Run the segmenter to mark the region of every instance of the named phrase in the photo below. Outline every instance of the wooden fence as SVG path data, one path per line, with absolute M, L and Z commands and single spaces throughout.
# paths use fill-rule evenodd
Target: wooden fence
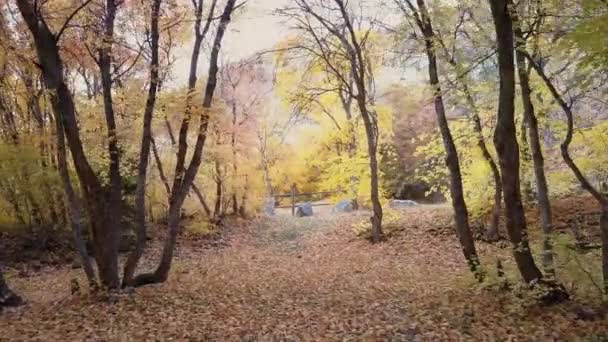
M 291 192 L 287 194 L 273 195 L 274 198 L 290 198 L 291 202 L 290 205 L 277 206 L 276 208 L 291 208 L 292 216 L 295 216 L 296 198 L 301 197 L 308 196 L 325 195 L 329 195 L 341 193 L 346 193 L 346 190 L 340 190 L 319 192 L 305 193 L 297 193 L 297 189 L 296 184 L 293 184 L 291 188 Z M 331 205 L 331 203 L 316 203 L 311 206 L 326 206 Z

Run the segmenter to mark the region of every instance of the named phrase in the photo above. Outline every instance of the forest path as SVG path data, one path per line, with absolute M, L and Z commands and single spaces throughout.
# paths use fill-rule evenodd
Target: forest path
M 454 237 L 430 232 L 428 222 L 437 221 L 437 212 L 431 209 L 404 210 L 403 231 L 382 243 L 374 245 L 354 235 L 352 225 L 368 218 L 366 212 L 297 219 L 286 215 L 258 219 L 229 228 L 224 247 L 203 248 L 194 241 L 182 241 L 169 280 L 164 284 L 139 288 L 132 293 L 124 293 L 104 299 L 69 295 L 70 278 L 82 276 L 81 271 L 68 268 L 44 270 L 29 278 L 10 277 L 15 289 L 29 300 L 29 305 L 0 315 L 0 341 L 17 339 L 60 340 L 138 340 L 283 341 L 385 340 L 391 341 L 446 340 L 496 340 L 508 335 L 550 337 L 555 332 L 554 317 L 544 317 L 536 311 L 523 320 L 506 312 L 500 299 L 463 286 L 471 280 Z M 567 320 L 562 322 L 565 334 L 574 330 Z M 158 247 L 150 246 L 149 254 Z
M 65 269 L 44 271 L 32 277 L 12 279 L 15 289 L 28 298 L 30 304 L 0 318 L 0 331 L 7 332 L 0 340 L 13 336 L 47 339 L 73 339 L 90 338 L 109 339 L 192 338 L 212 340 L 297 340 L 376 339 L 390 336 L 398 340 L 412 340 L 420 331 L 410 315 L 412 302 L 430 290 L 429 282 L 437 283 L 437 276 L 427 272 L 429 267 L 453 267 L 460 273 L 459 258 L 454 255 L 451 262 L 434 265 L 427 255 L 419 253 L 421 246 L 404 246 L 397 242 L 374 245 L 355 236 L 351 224 L 367 218 L 367 213 L 332 215 L 308 218 L 293 218 L 287 215 L 263 218 L 232 228 L 227 238 L 227 246 L 219 248 L 198 248 L 186 241 L 180 246 L 169 281 L 162 285 L 139 288 L 132 294 L 119 295 L 120 299 L 100 302 L 87 297 L 81 298 L 69 296 L 70 277 L 81 277 L 80 270 Z

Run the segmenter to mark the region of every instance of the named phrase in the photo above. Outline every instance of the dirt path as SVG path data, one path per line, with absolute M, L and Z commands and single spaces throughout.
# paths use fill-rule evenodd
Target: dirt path
M 350 224 L 365 218 L 365 214 L 295 219 L 285 215 L 264 219 L 233 229 L 227 247 L 207 249 L 182 246 L 170 279 L 166 284 L 142 288 L 104 300 L 69 296 L 69 279 L 80 272 L 68 269 L 48 270 L 32 278 L 11 279 L 15 288 L 29 299 L 30 305 L 0 316 L 0 339 L 77 340 L 244 340 L 253 341 L 288 340 L 387 340 L 396 341 L 485 339 L 500 340 L 503 336 L 529 334 L 533 325 L 536 336 L 549 338 L 554 332 L 555 319 L 544 322 L 542 316 L 532 312 L 540 321 L 513 320 L 496 299 L 487 298 L 461 286 L 470 278 L 464 268 L 459 250 L 451 237 L 433 236 L 415 224 L 425 219 L 426 213 L 410 211 L 409 230 L 377 246 L 354 236 Z M 566 325 L 564 334 L 574 331 Z

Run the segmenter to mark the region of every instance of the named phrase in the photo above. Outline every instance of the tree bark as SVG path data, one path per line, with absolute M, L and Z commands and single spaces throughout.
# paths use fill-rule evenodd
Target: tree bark
M 379 195 L 378 164 L 377 158 L 378 130 L 376 119 L 374 114 L 368 107 L 368 91 L 366 78 L 369 71 L 367 67 L 369 60 L 364 57 L 363 50 L 360 43 L 343 0 L 334 0 L 338 7 L 347 31 L 344 36 L 334 31 L 333 33 L 341 42 L 348 55 L 353 81 L 357 90 L 357 94 L 350 94 L 350 96 L 354 96 L 364 123 L 366 133 L 368 149 L 370 170 L 371 177 L 370 182 L 372 209 L 372 215 L 370 218 L 372 229 L 372 239 L 374 243 L 380 242 L 383 236 L 382 227 L 382 219 L 383 213 Z
M 13 292 L 8 286 L 4 278 L 2 269 L 0 266 L 0 313 L 3 307 L 11 307 L 18 306 L 23 304 L 22 298 Z
M 146 241 L 146 206 L 145 197 L 148 165 L 150 157 L 150 152 L 152 140 L 152 123 L 155 106 L 159 80 L 159 16 L 161 4 L 161 0 L 152 0 L 150 34 L 151 58 L 149 69 L 149 85 L 147 101 L 145 107 L 143 119 L 143 128 L 136 192 L 135 204 L 136 240 L 135 248 L 129 256 L 124 267 L 123 287 L 132 285 L 133 281 L 133 276 L 144 250 Z
M 99 49 L 99 65 L 101 76 L 104 110 L 107 128 L 108 150 L 110 162 L 109 171 L 110 184 L 106 196 L 105 211 L 103 217 L 105 229 L 103 233 L 98 236 L 96 247 L 101 261 L 97 266 L 107 280 L 109 288 L 118 288 L 120 284 L 118 273 L 118 258 L 121 229 L 122 201 L 122 181 L 120 171 L 120 153 L 118 145 L 117 128 L 113 105 L 112 90 L 112 49 L 114 41 L 114 27 L 118 3 L 114 0 L 106 0 L 104 23 L 104 35 L 102 41 L 102 45 Z
M 213 216 L 213 220 L 218 223 L 221 218 L 222 214 L 223 182 L 221 169 L 219 161 L 215 160 L 215 172 L 216 194 L 214 208 Z
M 491 241 L 499 240 L 499 230 L 502 196 L 502 187 L 498 165 L 492 156 L 488 148 L 484 138 L 482 125 L 478 107 L 474 99 L 471 91 L 467 83 L 466 76 L 463 76 L 461 83 L 462 90 L 465 96 L 466 102 L 471 111 L 470 117 L 477 140 L 477 144 L 482 153 L 482 156 L 488 165 L 492 173 L 493 179 L 495 185 L 494 198 L 494 204 L 492 210 L 491 222 L 486 234 L 486 238 Z M 446 53 L 448 62 L 455 70 L 458 70 L 458 65 L 454 56 L 450 54 L 440 37 L 436 37 Z
M 60 120 L 56 119 L 57 157 L 58 170 L 62 180 L 66 200 L 68 204 L 68 208 L 75 248 L 79 256 L 90 287 L 97 288 L 97 281 L 95 272 L 89 258 L 85 241 L 83 237 L 84 226 L 82 219 L 82 208 L 73 188 L 70 178 L 66 155 L 67 153 L 65 145 L 65 140 L 63 128 Z
M 173 186 L 170 200 L 168 220 L 168 235 L 164 245 L 160 262 L 157 268 L 153 273 L 137 276 L 134 281 L 134 286 L 163 282 L 167 279 L 171 266 L 180 225 L 181 207 L 192 185 L 202 161 L 203 148 L 206 140 L 210 109 L 212 105 L 213 97 L 217 83 L 218 62 L 221 45 L 227 26 L 231 20 L 231 16 L 234 9 L 236 0 L 228 0 L 222 13 L 211 51 L 209 71 L 203 101 L 203 109 L 200 119 L 197 139 L 190 164 L 184 173 L 184 162 L 187 146 L 188 126 L 191 114 L 188 103 L 185 115 L 180 132 L 178 150 L 178 158 Z M 189 82 L 188 97 L 192 96 L 196 82 L 197 63 L 200 44 L 197 45 L 195 40 L 195 47 L 192 58 L 190 78 Z M 200 37 L 198 27 L 196 36 Z M 211 12 L 207 24 L 210 24 Z
M 497 124 L 494 137 L 494 142 L 498 153 L 504 196 L 507 233 L 512 244 L 514 257 L 520 273 L 525 281 L 529 283 L 541 280 L 542 274 L 535 264 L 528 241 L 526 220 L 521 198 L 519 171 L 519 149 L 516 136 L 514 117 L 515 81 L 513 31 L 512 22 L 508 7 L 508 0 L 491 0 L 490 2 L 496 33 L 498 56 L 498 63 L 500 75 L 500 89 L 497 119 Z
M 525 51 L 525 39 L 518 20 L 515 14 L 513 19 L 514 27 L 514 33 L 517 41 L 516 48 L 516 60 L 520 84 L 524 113 L 524 120 L 527 126 L 530 148 L 532 156 L 536 182 L 538 206 L 541 222 L 543 234 L 543 248 L 542 263 L 545 276 L 554 280 L 556 276 L 555 271 L 553 257 L 553 248 L 552 237 L 553 231 L 551 207 L 547 182 L 544 169 L 544 160 L 542 152 L 542 148 L 539 136 L 538 122 L 535 113 L 531 95 L 532 91 L 530 85 L 528 68 L 527 67 L 525 57 L 522 51 Z
M 111 288 L 119 287 L 117 268 L 117 245 L 108 247 L 106 242 L 115 240 L 117 226 L 112 225 L 113 220 L 107 220 L 109 211 L 106 204 L 105 191 L 87 159 L 80 136 L 73 99 L 65 81 L 63 67 L 63 62 L 60 56 L 56 38 L 49 28 L 44 20 L 39 17 L 40 13 L 34 10 L 32 3 L 28 0 L 17 0 L 17 6 L 32 35 L 46 87 L 51 91 L 51 103 L 56 118 L 61 121 L 79 180 L 85 197 L 89 219 L 92 227 L 95 258 L 98 264 L 99 274 L 102 285 Z
M 436 52 L 436 43 L 435 34 L 429 14 L 424 0 L 417 0 L 418 9 L 416 10 L 412 4 L 408 0 L 408 4 L 413 12 L 418 26 L 424 37 L 425 41 L 425 51 L 427 56 L 428 64 L 429 81 L 433 91 L 435 111 L 446 154 L 446 164 L 450 173 L 450 189 L 456 224 L 456 231 L 458 235 L 464 256 L 468 263 L 471 270 L 479 281 L 483 281 L 483 277 L 480 271 L 480 265 L 469 223 L 468 211 L 465 203 L 459 159 L 455 144 L 450 130 L 445 111 L 438 71 Z

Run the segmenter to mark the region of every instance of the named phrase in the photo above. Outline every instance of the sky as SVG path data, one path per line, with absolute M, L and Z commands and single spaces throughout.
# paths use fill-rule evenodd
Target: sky
M 238 15 L 230 25 L 230 29 L 225 38 L 224 55 L 236 60 L 247 57 L 258 51 L 270 49 L 283 38 L 288 34 L 287 29 L 280 22 L 281 19 L 272 14 L 273 10 L 289 4 L 289 0 L 248 0 L 246 11 Z

